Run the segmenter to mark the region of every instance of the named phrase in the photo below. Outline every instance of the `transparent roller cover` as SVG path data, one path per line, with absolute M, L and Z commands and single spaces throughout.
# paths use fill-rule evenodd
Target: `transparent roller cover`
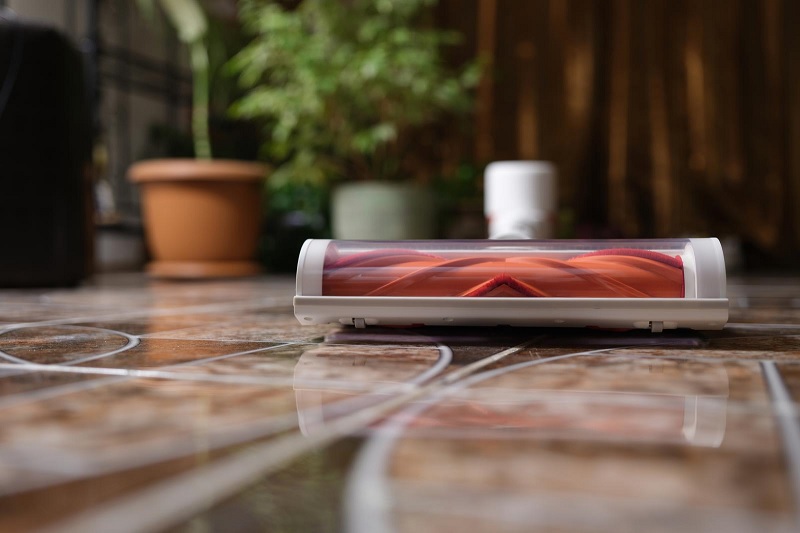
M 310 240 L 305 243 L 298 260 L 295 314 L 303 324 L 340 323 L 363 327 L 367 325 L 491 325 L 641 328 L 656 331 L 675 328 L 721 329 L 729 317 L 724 259 L 719 241 L 713 238 L 644 240 L 458 241 L 401 241 L 395 242 Z

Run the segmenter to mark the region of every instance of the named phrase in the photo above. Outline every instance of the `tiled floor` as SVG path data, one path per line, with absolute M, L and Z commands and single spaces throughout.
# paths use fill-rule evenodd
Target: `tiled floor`
M 279 531 L 541 531 L 552 532 L 797 531 L 800 508 L 800 282 L 795 279 L 741 279 L 730 282 L 731 322 L 723 332 L 620 333 L 585 330 L 501 329 L 343 329 L 335 326 L 301 327 L 291 315 L 292 279 L 282 278 L 187 284 L 152 283 L 137 275 L 110 276 L 75 290 L 0 291 L 0 531 Z

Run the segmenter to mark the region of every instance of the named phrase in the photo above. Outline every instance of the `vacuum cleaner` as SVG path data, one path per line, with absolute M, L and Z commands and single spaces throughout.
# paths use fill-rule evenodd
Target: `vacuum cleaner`
M 721 330 L 728 319 L 725 264 L 721 246 L 716 237 L 638 240 L 519 240 L 359 241 L 316 239 L 306 241 L 299 255 L 294 302 L 295 315 L 302 324 L 338 323 L 361 328 L 368 326 L 485 326 L 590 327 L 620 329 L 645 329 L 654 332 L 678 328 Z

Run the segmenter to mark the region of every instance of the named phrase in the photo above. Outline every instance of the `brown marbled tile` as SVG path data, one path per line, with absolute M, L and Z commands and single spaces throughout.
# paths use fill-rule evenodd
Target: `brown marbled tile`
M 304 351 L 298 360 L 295 372 L 295 379 L 309 381 L 340 381 L 389 383 L 409 381 L 430 369 L 439 360 L 440 352 L 434 347 L 382 346 L 356 345 L 319 345 Z
M 263 342 L 208 341 L 161 339 L 143 339 L 139 342 L 118 332 L 84 326 L 39 326 L 16 329 L 0 334 L 0 351 L 27 362 L 39 364 L 72 364 L 87 359 L 85 365 L 105 367 L 136 368 L 174 364 L 269 347 L 275 343 Z
M 551 527 L 555 530 L 572 530 L 575 524 L 567 511 L 589 513 L 582 519 L 597 526 L 608 522 L 600 531 L 626 531 L 638 514 L 636 508 L 650 511 L 651 517 L 667 521 L 658 530 L 731 531 L 714 525 L 725 525 L 728 513 L 742 514 L 746 520 L 784 526 L 792 523 L 791 497 L 782 459 L 770 425 L 760 423 L 750 430 L 768 438 L 747 450 L 728 449 L 724 442 L 720 448 L 700 448 L 676 444 L 583 443 L 563 440 L 537 441 L 510 439 L 403 439 L 392 455 L 389 486 L 402 493 L 395 498 L 394 517 L 426 507 L 434 501 L 443 520 L 451 515 L 454 525 L 469 517 L 502 525 L 505 519 L 493 520 L 494 513 L 486 503 L 496 503 L 511 500 L 523 505 L 515 510 L 524 513 L 528 528 Z M 541 511 L 548 504 L 564 505 L 566 513 L 545 517 L 553 523 L 540 523 L 543 516 L 524 511 L 524 505 Z M 711 511 L 699 524 L 686 519 L 694 513 Z M 485 514 L 476 516 L 475 509 L 483 509 Z
M 800 404 L 800 364 L 788 363 L 790 364 L 778 364 L 778 369 L 781 377 L 791 397 L 794 402 Z
M 709 338 L 738 338 L 747 337 L 800 335 L 800 323 L 792 324 L 747 323 L 743 323 L 729 322 L 723 330 L 703 332 L 703 335 Z
M 730 322 L 757 323 L 778 323 L 795 324 L 800 323 L 800 282 L 797 278 L 776 279 L 766 280 L 742 280 L 730 282 L 728 286 L 728 295 L 730 303 Z
M 274 300 L 289 301 L 294 294 L 294 286 L 283 279 L 275 278 L 256 278 L 249 280 L 233 280 L 181 283 L 154 281 L 139 276 L 130 278 L 128 285 L 111 282 L 106 285 L 102 283 L 87 286 L 74 290 L 54 290 L 40 294 L 39 298 L 50 303 L 63 305 L 99 307 L 104 306 L 118 306 L 123 303 L 135 308 L 165 309 L 221 303 Z
M 691 358 L 759 361 L 763 360 L 782 361 L 800 361 L 800 336 L 794 335 L 761 335 L 757 336 L 737 337 L 718 337 L 710 338 L 707 345 L 702 349 L 660 348 L 650 348 L 646 347 L 621 349 L 618 353 L 631 352 L 635 351 L 644 355 L 677 358 Z
M 108 283 L 106 277 L 99 277 L 95 283 L 76 289 L 62 290 L 4 291 L 4 297 L 0 303 L 0 322 L 17 323 L 34 321 L 72 319 L 103 320 L 104 316 L 124 317 L 157 316 L 172 312 L 210 313 L 216 311 L 230 315 L 261 310 L 290 310 L 294 287 L 283 279 L 261 278 L 244 281 L 231 280 L 220 282 L 182 284 L 176 283 L 151 282 L 140 275 L 130 277 L 129 281 L 117 286 L 114 281 Z
M 436 435 L 441 432 L 455 438 L 493 436 L 497 438 L 528 439 L 554 438 L 580 440 L 663 442 L 688 442 L 704 446 L 714 446 L 724 439 L 731 412 L 771 414 L 769 399 L 765 390 L 759 366 L 754 363 L 723 363 L 610 356 L 581 356 L 518 369 L 455 391 L 420 414 L 408 429 L 416 434 Z
M 342 344 L 373 344 L 379 346 L 429 346 L 442 345 L 448 347 L 452 352 L 452 369 L 479 361 L 484 358 L 506 350 L 512 347 L 528 343 L 545 336 L 545 330 L 537 328 L 467 328 L 461 327 L 439 328 L 375 328 L 357 329 L 350 327 L 344 327 L 328 333 L 325 337 L 325 343 Z M 575 350 L 571 346 L 561 349 L 551 349 L 542 348 L 535 354 L 533 348 L 521 351 L 496 364 L 505 365 L 509 361 L 531 360 L 545 353 L 563 353 Z
M 293 344 L 289 345 L 274 345 L 255 352 L 197 362 L 192 364 L 169 365 L 159 368 L 167 379 L 171 375 L 178 377 L 187 375 L 200 376 L 206 375 L 210 377 L 218 376 L 223 377 L 240 376 L 246 378 L 266 377 L 273 378 L 283 378 L 288 382 L 292 382 L 297 362 L 304 352 L 314 345 Z M 164 339 L 157 339 L 159 343 Z
M 426 372 L 431 380 L 443 373 L 429 373 L 439 358 L 439 352 L 434 348 L 341 346 L 321 346 L 305 353 L 297 363 L 294 386 L 300 418 L 300 427 L 304 434 L 312 434 L 343 415 L 384 401 L 404 390 L 404 385 L 419 381 Z
M 39 391 L 45 394 L 62 390 L 69 390 L 82 387 L 84 383 L 105 378 L 96 374 L 81 374 L 33 371 L 26 368 L 22 365 L 10 365 L 0 370 L 0 408 L 25 398 L 30 398 L 32 393 Z M 12 368 L 16 366 L 20 368 Z
M 122 332 L 132 335 L 139 336 L 206 325 L 211 325 L 232 320 L 229 314 L 197 313 L 178 313 L 171 315 L 157 314 L 113 320 L 95 320 L 79 323 L 75 325 L 99 328 Z
M 724 394 L 733 401 L 756 403 L 760 405 L 767 405 L 769 400 L 758 363 L 754 361 L 736 361 L 726 360 L 720 361 L 712 358 L 697 357 L 697 351 L 663 351 L 659 349 L 636 347 L 611 350 L 603 354 L 588 357 L 597 361 L 599 373 L 590 368 L 584 370 L 590 377 L 591 382 L 598 383 L 605 379 L 619 379 L 617 385 L 621 390 L 670 394 L 669 390 L 694 394 Z M 609 373 L 613 367 L 622 371 L 631 370 L 629 375 L 615 372 Z M 608 378 L 600 377 L 608 372 Z M 538 370 L 543 370 L 549 363 Z M 700 351 L 701 356 L 706 351 Z
M 60 483 L 67 477 L 77 478 L 94 476 L 183 456 L 201 454 L 218 447 L 247 442 L 296 427 L 297 413 L 295 394 L 291 387 L 272 387 L 238 384 L 234 386 L 210 382 L 139 379 L 128 379 L 44 400 L 19 404 L 0 410 L 0 465 L 13 465 L 14 469 L 34 471 L 38 474 L 30 479 L 18 476 L 0 479 L 0 493 L 22 492 L 44 482 L 42 476 L 50 472 L 49 483 Z
M 609 533 L 630 532 L 673 533 L 677 531 L 689 533 L 704 533 L 722 531 L 729 533 L 795 533 L 797 528 L 790 514 L 700 506 L 693 507 L 667 502 L 634 500 L 602 496 L 580 497 L 567 492 L 535 496 L 515 493 L 488 493 L 457 487 L 420 487 L 415 484 L 401 484 L 392 488 L 391 497 L 399 509 L 389 513 L 393 532 L 415 532 L 467 531 L 478 533 L 527 533 L 531 531 L 549 533 Z
M 340 531 L 342 524 L 342 510 L 344 502 L 344 486 L 349 468 L 358 445 L 357 439 L 344 439 L 300 458 L 237 495 L 184 523 L 169 530 L 174 533 L 193 533 L 200 529 L 211 531 L 242 531 L 331 532 Z
M 27 479 L 32 485 L 44 487 L 7 495 L 0 499 L 0 531 L 34 531 L 50 525 L 77 512 L 100 506 L 115 498 L 120 497 L 167 478 L 206 464 L 214 457 L 215 453 L 211 452 L 137 468 L 120 473 L 116 472 L 108 474 L 79 479 L 70 479 L 69 475 L 64 475 L 61 483 L 57 483 L 57 473 L 50 471 L 41 472 L 12 468 L 0 473 L 0 476 L 16 479 Z
M 458 343 L 451 339 L 445 340 L 434 338 L 426 339 L 416 334 L 395 333 L 391 335 L 365 336 L 361 337 L 360 331 L 352 328 L 345 328 L 341 330 L 325 336 L 325 346 L 355 347 L 367 347 L 374 353 L 380 353 L 381 349 L 404 350 L 411 355 L 414 350 L 428 351 L 436 348 L 440 343 L 450 351 L 452 356 L 451 370 L 480 360 L 508 348 L 501 345 L 490 345 Z
M 795 295 L 800 296 L 800 279 L 798 276 L 782 275 L 758 276 L 756 275 L 732 275 L 727 278 L 729 296 L 742 295 Z
M 250 378 L 266 377 L 273 378 L 284 378 L 304 388 L 327 387 L 338 387 L 348 390 L 372 389 L 377 385 L 397 384 L 407 382 L 428 371 L 439 360 L 439 350 L 431 347 L 306 344 L 275 345 L 269 349 L 190 365 L 162 367 L 161 371 L 165 378 L 187 374 L 198 376 L 205 375 Z
M 80 327 L 50 325 L 0 334 L 0 349 L 27 361 L 66 364 L 141 342 L 137 347 L 82 364 L 77 371 L 33 372 L 0 376 L 0 491 L 0 530 L 26 530 L 107 501 L 110 496 L 128 495 L 179 472 L 207 465 L 212 458 L 247 443 L 287 434 L 311 440 L 333 420 L 393 397 L 434 368 L 442 353 L 436 343 L 452 348 L 453 362 L 443 375 L 522 343 L 531 344 L 482 370 L 499 374 L 486 382 L 472 376 L 469 388 L 432 386 L 396 418 L 405 426 L 385 465 L 373 464 L 373 477 L 388 468 L 389 518 L 398 531 L 468 530 L 473 531 L 791 531 L 793 514 L 786 465 L 758 361 L 775 360 L 795 399 L 799 395 L 799 284 L 770 280 L 732 284 L 731 326 L 720 332 L 614 332 L 528 328 L 487 328 L 355 329 L 336 326 L 302 327 L 291 314 L 291 277 L 193 283 L 152 282 L 138 275 L 103 277 L 80 289 L 1 292 L 0 323 L 55 320 Z M 348 439 L 310 454 L 176 530 L 220 528 L 311 530 L 339 528 L 357 439 Z M 380 425 L 355 431 L 369 439 L 386 437 Z M 600 350 L 596 353 L 542 363 L 547 358 Z M 145 377 L 128 377 L 124 369 L 146 369 Z
M 31 406 L 12 404 L 12 412 L 26 412 L 12 421 L 2 417 L 10 410 L 0 411 L 0 425 L 30 433 L 24 429 L 28 423 L 48 435 L 59 435 L 72 443 L 71 432 L 87 433 L 86 428 L 77 428 L 72 424 L 57 428 L 43 420 L 48 413 L 56 415 L 61 407 L 85 415 L 88 425 L 92 419 L 98 424 L 96 432 L 109 431 L 108 417 L 115 419 L 120 417 L 107 411 L 123 412 L 129 408 L 131 419 L 142 419 L 146 412 L 157 413 L 160 420 L 163 409 L 170 410 L 170 404 L 162 398 L 149 398 L 152 390 L 165 390 L 171 387 L 176 391 L 169 397 L 190 406 L 197 401 L 191 396 L 204 393 L 215 397 L 223 397 L 230 392 L 237 395 L 256 386 L 251 383 L 212 382 L 202 375 L 253 378 L 261 377 L 284 379 L 284 406 L 291 405 L 292 424 L 298 419 L 304 431 L 311 431 L 326 420 L 386 399 L 385 395 L 363 395 L 357 391 L 377 392 L 412 379 L 429 369 L 439 356 L 438 350 L 429 347 L 343 346 L 293 345 L 184 367 L 163 367 L 158 380 L 143 380 L 112 376 L 98 379 L 114 381 L 100 390 L 72 390 L 62 398 L 33 402 Z M 149 429 L 136 428 L 137 439 L 129 443 L 131 461 L 154 460 L 161 456 L 137 440 Z M 53 461 L 62 460 L 68 464 L 76 459 L 64 441 L 46 446 L 42 452 Z M 255 412 L 262 416 L 266 411 L 252 399 L 242 403 L 242 412 L 251 416 Z M 26 447 L 20 445 L 11 450 L 0 446 L 0 463 L 3 457 L 18 459 L 19 450 Z M 226 413 L 224 421 L 212 421 L 214 426 L 222 428 L 237 417 Z M 126 467 L 124 462 L 119 464 L 112 461 L 112 466 L 94 465 L 96 471 Z M 82 403 L 93 408 L 68 408 L 79 397 Z M 41 381 L 41 372 L 17 379 Z M 43 443 L 34 432 L 32 449 L 38 449 Z M 189 377 L 190 382 L 180 381 L 170 384 L 172 379 Z M 157 424 L 153 431 L 171 433 Z M 57 376 L 73 376 L 65 373 L 53 373 Z M 136 354 L 136 347 L 125 355 Z M 149 384 L 144 388 L 133 384 Z M 167 425 L 172 423 L 167 414 Z M 117 395 L 125 401 L 117 401 Z
M 618 351 L 626 356 L 615 355 L 617 352 L 581 355 L 518 369 L 483 381 L 467 390 L 494 389 L 517 391 L 545 390 L 550 391 L 595 392 L 628 394 L 685 395 L 704 395 L 727 396 L 729 387 L 726 369 L 723 363 L 649 357 L 638 353 L 642 348 L 629 348 Z
M 316 339 L 320 339 L 330 332 L 337 331 L 341 326 L 331 325 L 301 326 L 293 315 L 289 314 L 265 313 L 261 315 L 249 314 L 243 317 L 237 317 L 234 321 L 229 317 L 226 321 L 216 324 L 209 324 L 170 331 L 152 333 L 143 336 L 150 338 L 205 340 L 269 341 L 274 342 L 301 342 Z
M 726 361 L 724 365 L 729 381 L 729 392 L 728 397 L 731 402 L 740 402 L 745 405 L 761 407 L 768 404 L 770 400 L 768 389 L 763 377 L 761 367 L 754 362 L 744 361 L 738 362 Z
M 42 304 L 40 303 L 27 301 L 23 302 L 9 302 L 4 300 L 0 302 L 0 321 L 12 324 L 44 321 L 49 320 L 65 319 L 83 316 L 89 317 L 99 313 L 97 309 L 89 307 L 80 307 Z
M 41 484 L 60 483 L 75 477 L 95 476 L 198 452 L 196 448 L 228 446 L 294 428 L 311 433 L 327 420 L 385 400 L 388 387 L 412 380 L 428 370 L 439 358 L 439 351 L 433 347 L 316 345 L 291 345 L 194 365 L 160 367 L 157 379 L 133 378 L 122 376 L 102 377 L 103 387 L 92 384 L 52 398 L 35 398 L 31 401 L 11 403 L 0 410 L 0 464 L 15 464 L 18 472 L 13 479 L 0 479 L 0 490 L 15 492 Z M 245 382 L 214 381 L 216 377 L 273 378 L 272 385 Z M 36 476 L 19 478 L 19 469 L 37 471 Z M 148 339 L 164 350 L 164 339 Z M 227 345 L 231 343 L 202 343 L 202 347 Z M 135 356 L 139 346 L 124 354 Z M 40 379 L 29 373 L 26 379 Z
M 31 363 L 44 364 L 59 364 L 78 360 L 119 350 L 131 343 L 131 339 L 119 333 L 94 328 L 68 325 L 57 325 L 53 326 L 36 326 L 14 329 L 0 334 L 0 351 L 11 356 Z
M 138 345 L 127 350 L 110 356 L 82 363 L 81 366 L 105 368 L 149 368 L 180 364 L 189 364 L 211 358 L 270 348 L 275 343 L 261 342 L 204 341 L 165 339 L 155 339 L 145 338 Z
M 743 523 L 789 532 L 794 514 L 781 445 L 758 363 L 673 360 L 658 357 L 583 356 L 521 368 L 475 383 L 467 389 L 455 389 L 410 419 L 392 454 L 388 486 L 395 494 L 391 517 L 401 530 L 409 530 L 429 517 L 446 530 L 476 520 L 480 530 L 522 530 L 611 531 L 628 530 L 632 520 L 646 520 L 647 514 L 662 521 L 654 530 L 737 531 L 726 517 L 733 513 L 742 514 Z M 585 513 L 582 523 L 569 513 L 569 508 Z M 508 511 L 509 517 L 497 518 L 492 508 Z M 564 504 L 564 512 L 551 512 L 554 505 Z
M 733 322 L 752 323 L 796 324 L 800 323 L 800 309 L 796 308 L 751 308 L 743 309 L 731 308 L 729 316 L 729 321 Z
M 279 312 L 286 313 L 291 311 L 290 300 L 277 299 L 268 306 L 260 300 L 237 302 L 203 302 L 169 305 L 150 304 L 144 301 L 135 306 L 118 295 L 117 303 L 109 306 L 74 306 L 25 302 L 16 303 L 0 302 L 0 322 L 11 324 L 46 322 L 51 323 L 92 324 L 104 322 L 136 321 L 144 319 L 157 319 L 161 317 L 193 315 L 198 321 L 203 319 L 203 315 L 210 315 L 208 321 L 214 320 L 218 315 L 223 320 L 229 320 L 239 315 L 246 315 L 261 312 Z

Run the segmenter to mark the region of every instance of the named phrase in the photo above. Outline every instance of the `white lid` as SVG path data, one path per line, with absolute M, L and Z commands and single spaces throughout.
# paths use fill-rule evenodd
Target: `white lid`
M 538 174 L 556 174 L 556 167 L 551 162 L 545 161 L 537 161 L 511 160 L 509 161 L 498 161 L 490 163 L 486 168 L 485 173 L 486 176 L 499 174 L 506 175 L 525 174 L 523 175 Z
M 555 212 L 557 204 L 556 170 L 554 164 L 544 161 L 500 161 L 489 164 L 486 169 L 484 179 L 484 213 L 491 219 L 502 217 L 513 219 L 538 211 Z M 552 237 L 549 235 L 536 235 L 540 238 Z

